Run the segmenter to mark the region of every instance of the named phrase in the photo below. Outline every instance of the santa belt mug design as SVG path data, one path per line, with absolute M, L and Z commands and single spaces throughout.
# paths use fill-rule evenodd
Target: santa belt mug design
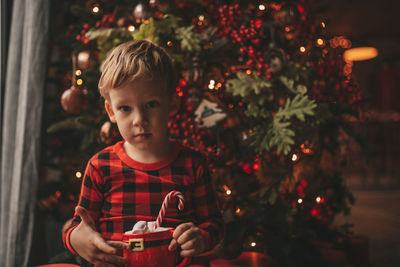
M 177 266 L 182 267 L 188 265 L 190 262 L 191 258 L 184 258 L 179 264 L 179 257 L 177 251 L 169 251 L 168 248 L 171 241 L 174 229 L 170 228 L 164 231 L 144 233 L 142 234 L 123 234 L 123 241 L 129 243 L 130 249 L 128 250 L 124 250 L 124 257 L 128 259 L 128 266 L 137 267 L 154 267 L 159 266 L 168 267 Z

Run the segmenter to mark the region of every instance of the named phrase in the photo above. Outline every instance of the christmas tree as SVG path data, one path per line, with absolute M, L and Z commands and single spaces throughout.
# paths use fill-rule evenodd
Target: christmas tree
M 114 47 L 126 41 L 148 39 L 165 48 L 174 60 L 180 79 L 176 92 L 182 101 L 180 111 L 169 123 L 171 137 L 207 156 L 227 227 L 226 236 L 215 252 L 220 257 L 233 258 L 243 250 L 266 253 L 281 266 L 307 266 L 324 262 L 318 248 L 322 242 L 338 246 L 338 239 L 348 234 L 348 229 L 332 227 L 334 216 L 339 213 L 348 213 L 353 198 L 342 182 L 339 166 L 339 132 L 345 131 L 351 134 L 351 129 L 343 118 L 347 115 L 356 116 L 361 97 L 342 56 L 346 44 L 335 45 L 326 30 L 327 21 L 316 21 L 315 16 L 322 8 L 319 1 L 304 0 L 290 1 L 156 0 L 142 1 L 106 0 L 77 0 L 53 4 L 54 22 L 54 34 L 49 68 L 45 124 L 47 128 L 45 165 L 47 170 L 42 187 L 40 205 L 43 210 L 60 215 L 60 204 L 76 203 L 83 171 L 87 161 L 95 152 L 119 140 L 118 128 L 108 121 L 97 87 L 102 62 Z M 61 214 L 65 217 L 72 216 L 72 209 Z

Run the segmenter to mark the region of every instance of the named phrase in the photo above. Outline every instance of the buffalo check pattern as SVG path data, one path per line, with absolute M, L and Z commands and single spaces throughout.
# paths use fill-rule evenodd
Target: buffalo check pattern
M 215 246 L 222 237 L 223 229 L 223 224 L 218 207 L 211 176 L 208 170 L 206 161 L 200 153 L 175 143 L 172 154 L 166 159 L 153 163 L 141 163 L 134 160 L 127 155 L 123 148 L 123 141 L 108 147 L 94 155 L 88 162 L 83 178 L 78 206 L 86 208 L 96 223 L 97 229 L 106 240 L 122 240 L 122 234 L 131 229 L 138 220 L 155 221 L 161 207 L 164 197 L 171 191 L 176 190 L 183 193 L 185 200 L 185 207 L 183 211 L 178 211 L 176 198 L 170 202 L 161 226 L 166 227 L 174 227 L 185 222 L 192 222 L 199 227 L 209 249 Z M 80 217 L 75 214 L 72 223 L 63 234 L 63 243 L 72 253 L 76 254 L 69 242 L 70 233 L 81 221 Z

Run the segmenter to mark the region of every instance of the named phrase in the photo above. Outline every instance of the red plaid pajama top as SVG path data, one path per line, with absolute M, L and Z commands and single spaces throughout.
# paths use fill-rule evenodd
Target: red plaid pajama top
M 141 163 L 134 160 L 127 155 L 123 148 L 123 140 L 113 145 L 108 147 L 94 155 L 88 162 L 82 183 L 79 205 L 87 209 L 97 225 L 97 229 L 106 240 L 122 240 L 122 234 L 131 229 L 138 220 L 155 221 L 159 212 L 164 198 L 170 191 L 177 190 L 183 193 L 185 200 L 185 206 L 182 212 L 177 211 L 177 200 L 173 199 L 169 204 L 161 226 L 174 227 L 184 222 L 192 222 L 199 227 L 209 249 L 213 248 L 221 239 L 223 231 L 223 226 L 211 178 L 206 162 L 201 154 L 175 143 L 173 151 L 168 158 L 154 163 Z M 63 243 L 72 253 L 76 254 L 69 242 L 70 233 L 81 221 L 80 217 L 75 214 L 73 221 L 63 234 Z

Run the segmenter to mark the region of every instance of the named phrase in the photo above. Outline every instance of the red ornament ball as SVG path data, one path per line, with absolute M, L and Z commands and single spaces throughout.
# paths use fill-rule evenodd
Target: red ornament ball
M 118 141 L 121 140 L 121 136 L 116 125 L 116 124 L 111 123 L 110 121 L 106 121 L 102 126 L 100 130 L 100 141 L 105 144 L 108 145 L 109 145 Z
M 83 112 L 86 109 L 88 102 L 86 89 L 81 89 L 74 86 L 72 86 L 72 87 L 68 89 L 62 94 L 61 99 L 61 103 L 62 107 L 66 112 L 70 114 L 77 115 Z
M 77 67 L 81 69 L 86 69 L 90 68 L 94 66 L 98 63 L 98 57 L 96 53 L 88 50 L 84 51 L 82 51 L 78 53 L 77 58 Z

